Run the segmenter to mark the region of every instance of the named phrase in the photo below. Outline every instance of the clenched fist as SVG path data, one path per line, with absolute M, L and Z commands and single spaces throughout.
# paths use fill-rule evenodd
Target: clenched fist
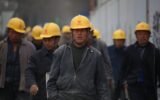
M 36 95 L 39 89 L 37 85 L 35 84 L 33 84 L 30 88 L 30 94 L 34 96 L 35 95 Z

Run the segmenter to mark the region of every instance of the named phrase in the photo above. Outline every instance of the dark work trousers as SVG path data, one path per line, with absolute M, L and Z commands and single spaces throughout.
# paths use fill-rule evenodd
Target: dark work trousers
M 0 88 L 0 100 L 30 100 L 30 98 L 29 94 L 23 91 L 19 91 L 18 88 L 19 87 L 14 84 L 10 83 L 6 83 L 5 86 L 5 88 Z
M 134 83 L 136 84 L 132 84 L 130 85 L 129 83 L 128 87 L 129 99 L 132 100 L 157 100 L 157 96 L 155 91 L 153 87 L 145 86 L 143 85 L 145 84 L 140 84 Z

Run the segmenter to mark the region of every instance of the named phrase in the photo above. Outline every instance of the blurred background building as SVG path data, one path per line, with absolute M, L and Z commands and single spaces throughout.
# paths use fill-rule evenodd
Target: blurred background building
M 5 31 L 6 23 L 9 19 L 11 17 L 17 16 L 24 19 L 26 23 L 26 26 L 31 26 L 31 27 L 37 24 L 42 25 L 47 22 L 55 22 L 61 26 L 65 24 L 69 24 L 70 21 L 72 17 L 78 14 L 83 14 L 81 15 L 89 16 L 89 0 L 0 0 L 0 34 L 2 35 L 6 34 L 4 33 Z
M 100 30 L 102 35 L 102 39 L 109 45 L 113 44 L 112 39 L 112 35 L 113 31 L 119 28 L 121 28 L 125 30 L 127 34 L 127 45 L 132 43 L 136 41 L 135 40 L 134 29 L 136 24 L 141 21 L 145 21 L 149 23 L 151 25 L 152 31 L 152 36 L 151 41 L 153 41 L 156 45 L 156 46 L 160 48 L 160 8 L 159 3 L 160 5 L 160 0 L 0 0 L 0 34 L 2 37 L 5 33 L 6 22 L 7 22 L 9 18 L 16 16 L 23 18 L 25 21 L 27 26 L 31 26 L 31 27 L 37 24 L 42 25 L 47 22 L 51 22 L 49 21 L 55 22 L 61 26 L 62 26 L 69 23 L 72 17 L 78 14 L 81 14 L 89 17 L 94 26 Z
M 112 39 L 112 34 L 116 29 L 121 28 L 125 30 L 127 34 L 127 45 L 132 43 L 135 42 L 135 37 L 134 32 L 135 26 L 138 22 L 143 21 L 148 22 L 151 26 L 152 32 L 151 41 L 153 41 L 156 45 L 156 46 L 160 48 L 160 8 L 159 3 L 160 5 L 160 0 L 97 0 L 95 4 L 98 6 L 91 11 L 90 12 L 90 19 L 95 26 L 100 30 L 101 30 L 102 36 L 103 38 L 107 43 L 109 45 L 113 44 Z

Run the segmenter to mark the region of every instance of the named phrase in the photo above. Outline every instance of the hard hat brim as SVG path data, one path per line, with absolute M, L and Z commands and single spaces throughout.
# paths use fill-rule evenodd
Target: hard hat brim
M 60 36 L 60 34 L 55 34 L 57 35 L 43 35 L 39 36 L 43 39 L 44 38 L 49 38 L 53 37 Z
M 125 38 L 113 38 L 114 40 L 123 39 L 125 40 L 127 38 L 123 37 Z
M 86 28 L 90 29 L 90 27 L 84 27 L 80 26 L 82 27 L 71 27 L 71 29 L 88 29 Z
M 19 33 L 25 34 L 27 32 L 25 30 L 21 30 L 8 27 L 11 29 Z
M 135 32 L 140 31 L 145 31 L 152 32 L 150 30 L 146 29 L 136 29 Z
M 32 37 L 36 40 L 42 40 L 42 37 Z

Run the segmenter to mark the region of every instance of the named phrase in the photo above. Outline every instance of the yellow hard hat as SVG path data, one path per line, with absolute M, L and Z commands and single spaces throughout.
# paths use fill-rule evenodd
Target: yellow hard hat
M 43 30 L 41 26 L 37 25 L 33 27 L 32 32 L 32 37 L 36 40 L 41 40 L 43 38 L 40 36 Z
M 32 30 L 30 26 L 29 25 L 26 29 L 26 33 L 31 32 L 31 30 Z
M 101 35 L 100 37 L 100 31 L 96 29 L 94 29 L 93 32 L 93 36 L 97 37 L 96 38 L 96 39 L 100 39 Z
M 66 26 L 63 26 L 62 31 L 62 33 L 70 33 L 71 31 L 69 26 L 68 25 L 64 25 Z
M 126 34 L 124 30 L 120 29 L 116 30 L 113 34 L 113 39 L 126 39 Z
M 94 31 L 94 27 L 92 23 L 90 23 L 90 31 Z
M 23 20 L 17 17 L 13 18 L 11 18 L 8 22 L 7 27 L 14 30 L 15 31 L 19 33 L 26 33 L 25 28 L 25 24 Z
M 43 38 L 49 38 L 55 36 L 60 36 L 61 34 L 60 33 L 60 29 L 58 25 L 54 23 L 48 23 L 44 25 L 42 34 L 40 36 Z
M 88 18 L 82 15 L 78 15 L 74 17 L 73 17 L 70 24 L 71 29 L 77 29 L 86 28 L 90 28 L 90 22 Z
M 136 27 L 135 31 L 150 31 L 150 27 L 149 24 L 145 23 L 146 22 L 141 22 L 137 24 Z

